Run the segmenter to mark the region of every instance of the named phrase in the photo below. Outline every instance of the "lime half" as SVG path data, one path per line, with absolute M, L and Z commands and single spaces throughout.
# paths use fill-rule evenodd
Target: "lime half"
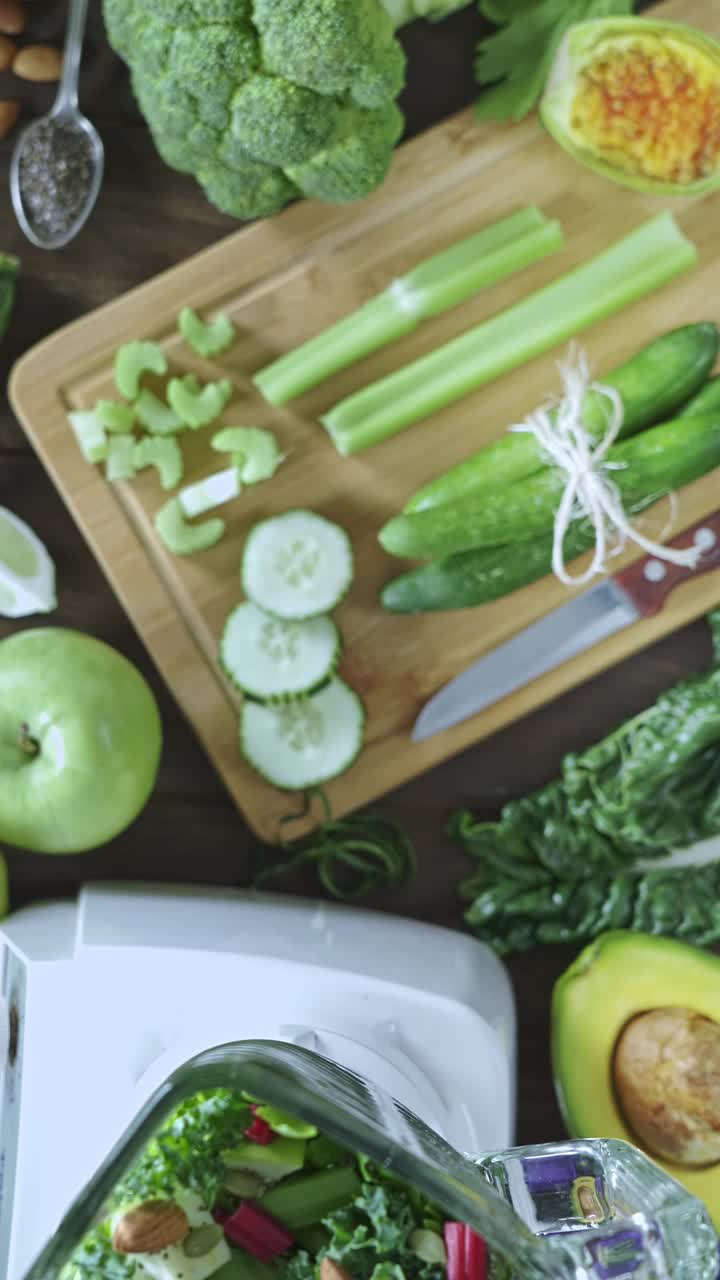
M 55 589 L 55 567 L 44 545 L 28 525 L 6 508 L 0 506 L 0 615 L 12 618 L 53 611 L 57 604 Z

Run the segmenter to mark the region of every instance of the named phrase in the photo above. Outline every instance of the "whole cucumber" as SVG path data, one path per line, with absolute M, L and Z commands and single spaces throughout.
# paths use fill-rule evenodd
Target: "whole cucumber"
M 720 333 L 713 322 L 698 322 L 672 330 L 647 345 L 622 365 L 598 380 L 618 391 L 623 403 L 624 416 L 619 438 L 626 438 L 648 426 L 666 419 L 703 385 L 717 358 L 720 345 Z M 438 477 L 415 493 L 405 506 L 405 512 L 419 511 L 464 497 L 470 492 L 479 493 L 504 487 L 537 472 L 544 464 L 537 442 L 532 435 L 507 432 L 498 440 Z M 599 439 L 607 426 L 608 399 L 595 391 L 589 391 L 583 409 L 586 428 Z
M 19 268 L 19 261 L 16 257 L 5 254 L 0 254 L 0 340 L 4 335 L 8 326 L 14 303 L 17 273 Z
M 720 411 L 720 375 L 709 379 L 689 401 L 682 407 L 682 417 L 694 416 L 707 413 Z
M 548 468 L 511 486 L 507 491 L 490 493 L 480 498 L 473 494 L 454 503 L 396 517 L 386 524 L 379 534 L 381 545 L 393 555 L 410 558 L 444 557 L 476 547 L 498 546 L 521 541 L 550 531 L 568 478 L 560 468 Z M 661 496 L 701 476 L 720 464 L 720 412 L 679 418 L 650 429 L 609 449 L 607 463 L 619 464 L 611 475 L 626 508 L 650 496 Z

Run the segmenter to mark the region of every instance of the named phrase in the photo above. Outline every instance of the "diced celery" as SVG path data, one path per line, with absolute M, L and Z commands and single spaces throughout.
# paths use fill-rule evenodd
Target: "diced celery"
M 215 473 L 203 480 L 187 486 L 180 491 L 178 498 L 183 513 L 186 517 L 191 518 L 201 515 L 239 496 L 242 491 L 238 469 L 234 466 L 221 472 Z
M 113 482 L 130 479 L 137 473 L 134 460 L 135 437 L 129 434 L 118 434 L 112 436 L 108 444 L 106 464 L 106 477 L 108 481 Z
M 256 374 L 254 380 L 261 393 L 273 404 L 282 404 L 308 390 L 341 369 L 417 328 L 423 319 L 447 310 L 478 292 L 562 247 L 563 237 L 559 222 L 548 220 L 536 206 L 526 207 L 426 260 L 353 313 Z
M 68 420 L 73 431 L 81 452 L 86 461 L 94 464 L 104 460 L 107 455 L 107 438 L 105 429 L 99 419 L 96 410 L 71 411 L 68 415 Z
M 141 425 L 153 435 L 168 435 L 176 433 L 185 429 L 185 425 L 173 409 L 151 391 L 143 388 L 134 406 L 137 418 Z
M 184 424 L 193 429 L 198 429 L 212 423 L 222 412 L 232 395 L 233 385 L 229 379 L 224 379 L 201 386 L 195 378 L 170 379 L 167 390 L 167 397 L 170 405 Z
M 322 419 L 339 452 L 352 455 L 387 438 L 573 336 L 594 323 L 609 316 L 657 288 L 697 263 L 697 249 L 684 235 L 668 210 L 643 223 L 632 233 L 557 280 L 424 357 L 369 386 L 333 407 Z
M 266 1193 L 262 1201 L 264 1210 L 291 1230 L 315 1225 L 332 1212 L 352 1202 L 361 1190 L 362 1183 L 355 1169 L 350 1166 L 341 1166 L 308 1174 L 289 1182 L 276 1186 Z
M 248 1139 L 243 1140 L 237 1146 L 222 1153 L 224 1163 L 228 1170 L 239 1170 L 255 1174 L 265 1182 L 276 1182 L 303 1168 L 306 1144 L 303 1140 L 281 1137 L 265 1146 Z
M 169 491 L 182 482 L 184 468 L 181 450 L 176 440 L 172 438 L 146 437 L 136 443 L 133 459 L 136 470 L 154 466 L 158 471 L 162 488 Z
M 212 448 L 220 452 L 230 453 L 239 472 L 241 481 L 245 484 L 251 485 L 271 478 L 282 461 L 282 457 L 275 435 L 270 431 L 262 428 L 246 427 L 228 427 L 215 434 L 211 442 Z
M 191 307 L 184 307 L 178 318 L 178 329 L 190 348 L 202 357 L 207 358 L 222 353 L 231 345 L 235 338 L 235 328 L 227 316 L 222 313 L 209 322 L 204 322 Z
M 115 359 L 115 380 L 119 391 L 128 400 L 135 400 L 139 393 L 141 378 L 146 371 L 163 377 L 167 372 L 168 366 L 164 353 L 157 343 L 146 341 L 132 341 L 118 349 Z
M 131 432 L 135 423 L 135 411 L 133 407 L 114 400 L 100 399 L 95 406 L 95 411 L 104 428 L 109 432 L 116 433 L 127 433 Z
M 155 527 L 165 546 L 173 553 L 179 555 L 190 555 L 207 549 L 219 542 L 225 531 L 225 524 L 221 519 L 213 518 L 196 525 L 190 525 L 185 520 L 178 498 L 176 497 L 169 500 L 157 513 L 154 520 Z

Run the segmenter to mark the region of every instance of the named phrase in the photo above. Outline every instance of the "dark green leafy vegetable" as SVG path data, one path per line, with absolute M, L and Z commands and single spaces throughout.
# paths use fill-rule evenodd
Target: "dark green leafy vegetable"
M 532 110 L 541 95 L 558 47 L 567 29 L 576 22 L 632 14 L 634 0 L 479 0 L 480 12 L 501 28 L 479 44 L 475 65 L 478 84 L 494 86 L 482 94 L 476 109 L 481 120 L 520 120 Z
M 422 1212 L 415 1197 L 405 1187 L 366 1183 L 354 1202 L 325 1218 L 324 1224 L 331 1234 L 326 1254 L 341 1265 L 357 1280 L 390 1280 L 399 1273 L 406 1280 L 445 1280 L 445 1267 L 425 1262 L 409 1247 L 409 1237 L 415 1229 L 423 1225 Z
M 477 862 L 477 870 L 461 885 L 461 896 L 470 903 L 465 917 L 476 933 L 502 953 L 525 949 L 538 943 L 587 940 L 610 928 L 636 928 L 652 934 L 669 934 L 703 945 L 720 940 L 720 863 L 649 869 L 642 865 L 720 833 L 720 611 L 710 616 L 715 646 L 715 665 L 707 672 L 686 680 L 662 694 L 654 705 L 581 754 L 565 757 L 560 778 L 529 797 L 505 805 L 499 822 L 476 822 L 469 812 L 454 814 L 450 829 Z
M 307 837 L 294 841 L 283 840 L 281 847 L 286 856 L 262 866 L 253 880 L 257 887 L 271 880 L 297 871 L 307 864 L 314 864 L 321 884 L 330 895 L 339 899 L 357 899 L 376 890 L 391 888 L 406 882 L 415 873 L 416 857 L 412 843 L 397 823 L 380 815 L 369 814 L 351 815 L 343 819 L 332 819 L 328 799 L 320 788 L 307 792 L 301 811 L 287 816 L 282 823 L 287 826 L 308 816 L 313 798 L 318 798 L 322 804 L 326 820 Z

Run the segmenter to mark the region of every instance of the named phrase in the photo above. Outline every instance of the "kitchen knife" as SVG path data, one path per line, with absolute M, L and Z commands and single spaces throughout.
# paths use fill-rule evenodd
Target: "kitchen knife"
M 702 553 L 695 569 L 678 566 L 651 556 L 642 557 L 627 568 L 574 597 L 484 656 L 447 684 L 426 704 L 415 724 L 412 735 L 413 741 L 420 741 L 465 720 L 620 630 L 659 612 L 676 586 L 710 570 L 720 569 L 720 514 L 720 510 L 671 541 L 668 546 L 680 549 L 696 545 Z

